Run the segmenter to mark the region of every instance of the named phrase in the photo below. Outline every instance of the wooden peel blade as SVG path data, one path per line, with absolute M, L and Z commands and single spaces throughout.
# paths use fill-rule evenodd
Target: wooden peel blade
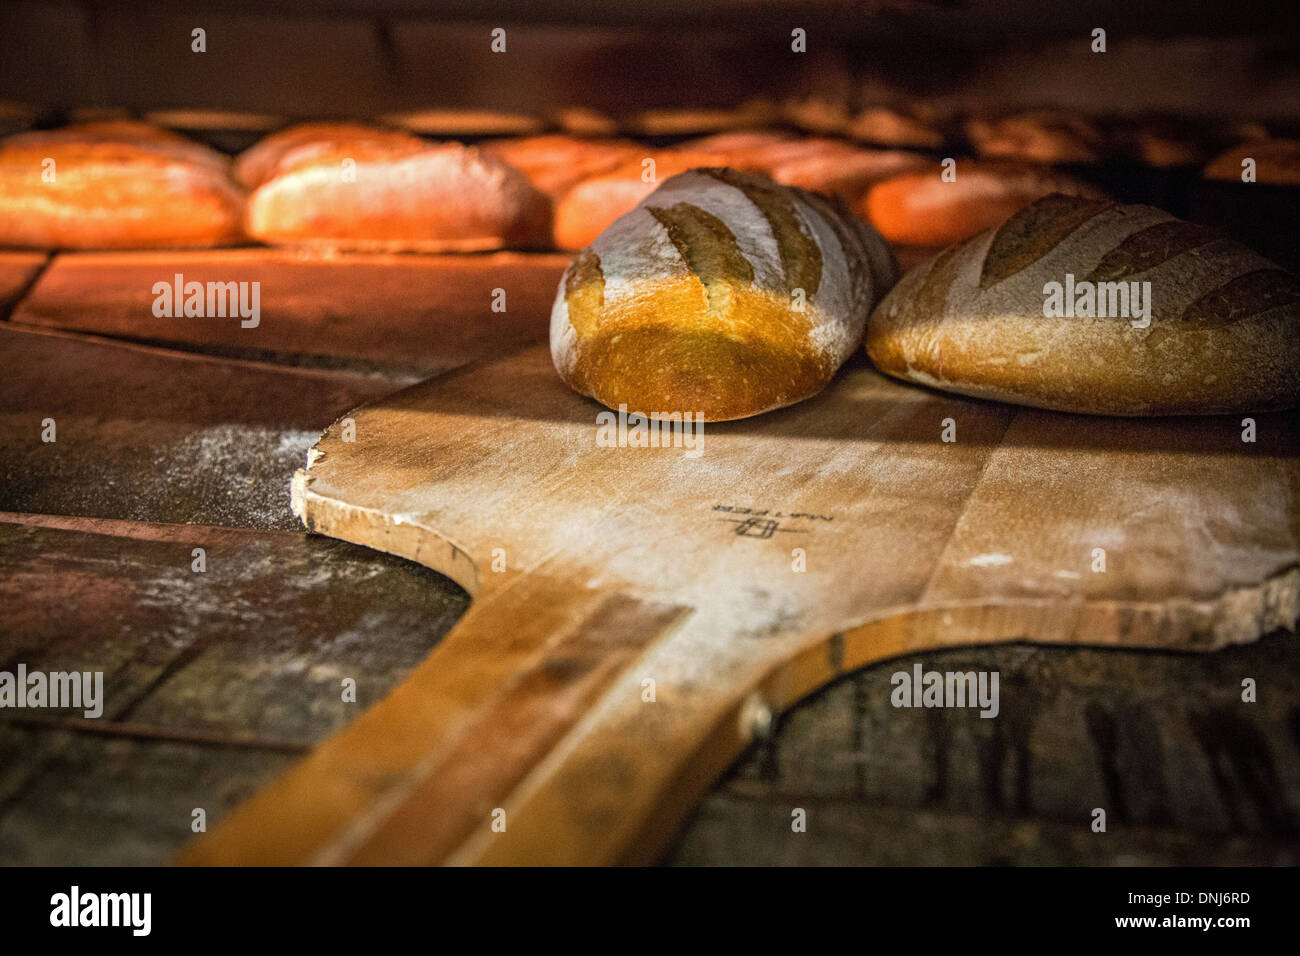
M 570 392 L 554 375 L 546 347 L 536 347 L 411 388 L 354 411 L 355 442 L 332 426 L 295 480 L 295 508 L 314 531 L 399 554 L 447 574 L 474 593 L 472 610 L 400 687 L 184 852 L 186 863 L 597 863 L 649 861 L 661 852 L 696 799 L 776 713 L 839 674 L 890 656 L 957 645 L 1019 640 L 1188 650 L 1219 648 L 1295 622 L 1300 601 L 1300 470 L 1295 416 L 1257 415 L 1258 442 L 1245 445 L 1234 419 L 1113 420 L 1061 415 L 954 397 L 896 383 L 857 363 L 816 399 L 760 418 L 706 426 L 700 456 L 675 448 L 602 447 L 596 442 L 598 406 Z M 957 441 L 939 440 L 950 418 Z

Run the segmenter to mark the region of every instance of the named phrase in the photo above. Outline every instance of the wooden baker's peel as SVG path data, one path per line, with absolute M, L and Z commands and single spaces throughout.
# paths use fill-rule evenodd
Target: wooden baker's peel
M 706 425 L 699 457 L 679 448 L 598 447 L 595 404 L 565 388 L 541 345 L 410 388 L 352 412 L 356 441 L 345 442 L 338 422 L 325 433 L 294 482 L 294 508 L 312 530 L 410 558 L 450 576 L 474 595 L 470 611 L 401 686 L 185 851 L 184 863 L 610 863 L 654 860 L 698 797 L 775 713 L 844 672 L 899 654 L 955 645 L 1024 640 L 1187 650 L 1216 648 L 1294 623 L 1300 603 L 1300 472 L 1295 415 L 1256 415 L 1258 440 L 1243 444 L 1239 422 L 1228 418 L 1128 420 L 1063 415 L 967 399 L 903 385 L 853 362 L 824 394 L 794 407 L 744 421 Z M 955 422 L 957 442 L 939 440 L 945 418 Z M 1095 572 L 1096 548 L 1105 551 L 1105 572 Z

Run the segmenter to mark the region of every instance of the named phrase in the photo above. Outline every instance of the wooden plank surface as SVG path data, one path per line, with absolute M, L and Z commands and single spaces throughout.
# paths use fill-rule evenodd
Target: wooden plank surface
M 566 255 L 503 253 L 469 256 L 364 255 L 307 256 L 288 250 L 249 248 L 192 252 L 65 253 L 58 255 L 14 313 L 13 321 L 22 324 L 81 331 L 206 350 L 237 357 L 318 364 L 360 364 L 421 375 L 436 374 L 513 346 L 545 339 L 558 280 L 569 259 Z M 155 317 L 155 282 L 173 283 L 177 273 L 187 282 L 259 282 L 260 316 L 256 327 L 243 327 L 238 317 Z
M 0 319 L 7 318 L 12 308 L 21 298 L 46 263 L 48 256 L 44 253 L 0 250 Z
M 1021 645 L 928 652 L 881 663 L 836 682 L 783 715 L 772 737 L 753 746 L 693 811 L 665 861 L 675 865 L 1290 865 L 1300 861 L 1300 735 L 1295 732 L 1300 685 L 1297 635 L 1276 632 L 1258 642 L 1203 655 Z M 918 664 L 939 671 L 998 671 L 1003 689 L 1000 719 L 987 721 L 966 710 L 893 708 L 891 675 Z M 1241 681 L 1248 676 L 1259 682 L 1257 703 L 1241 700 Z M 1092 810 L 1099 806 L 1109 813 L 1106 833 L 1092 832 Z M 807 828 L 799 833 L 790 827 L 795 807 L 807 811 Z
M 426 655 L 464 609 L 467 597 L 449 581 L 417 565 L 341 542 L 296 533 L 0 513 L 0 669 L 12 672 L 20 662 L 31 671 L 98 670 L 104 674 L 104 713 L 99 719 L 57 710 L 0 710 L 0 863 L 163 863 L 190 831 L 191 809 L 203 806 L 213 824 L 235 803 L 384 694 Z M 192 548 L 205 548 L 206 571 L 193 571 Z M 343 701 L 342 679 L 356 681 L 356 703 Z
M 322 428 L 357 403 L 387 393 L 404 380 L 332 370 L 299 369 L 215 358 L 0 324 L 0 429 L 0 510 L 156 521 L 289 529 L 296 526 L 288 507 L 288 479 Z M 46 419 L 54 419 L 56 442 L 42 441 Z
M 857 361 L 821 397 L 763 418 L 708 426 L 699 459 L 678 448 L 601 448 L 595 443 L 597 405 L 572 394 L 555 378 L 545 349 L 536 348 L 407 390 L 356 412 L 357 442 L 347 443 L 331 428 L 295 482 L 295 505 L 315 530 L 408 557 L 448 574 L 476 595 L 471 612 L 403 687 L 242 808 L 220 832 L 197 842 L 185 858 L 192 862 L 360 862 L 402 845 L 422 862 L 600 862 L 654 859 L 698 797 L 769 718 L 830 679 L 880 658 L 951 645 L 1021 640 L 1174 649 L 1220 648 L 1295 621 L 1298 593 L 1297 442 L 1293 415 L 1258 416 L 1259 442 L 1243 445 L 1239 423 L 1228 419 L 1145 421 L 1086 419 L 958 398 L 892 382 Z M 635 633 L 636 663 L 606 675 L 599 699 L 580 719 L 546 710 L 513 682 L 535 670 L 565 674 L 562 635 L 589 627 L 612 599 L 658 608 Z M 531 732 L 556 740 L 523 778 L 485 760 L 471 806 L 504 808 L 510 828 L 497 834 L 484 817 L 465 840 L 419 798 L 452 753 L 509 750 L 493 730 L 522 712 L 541 713 Z M 485 647 L 503 643 L 502 680 L 478 672 Z M 957 423 L 957 443 L 939 441 L 945 418 Z M 1106 571 L 1090 570 L 1096 546 L 1108 551 Z M 641 696 L 648 677 L 659 687 L 653 704 Z M 802 549 L 807 571 L 794 567 L 795 549 Z

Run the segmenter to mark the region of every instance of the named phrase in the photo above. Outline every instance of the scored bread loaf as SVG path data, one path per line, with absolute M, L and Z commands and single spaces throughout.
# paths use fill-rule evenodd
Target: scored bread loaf
M 0 142 L 0 245 L 48 249 L 193 248 L 240 242 L 244 192 L 229 176 L 229 161 L 215 151 L 172 133 L 130 121 L 112 122 L 19 134 Z
M 605 404 L 656 418 L 679 413 L 701 413 L 708 421 L 743 418 L 800 401 L 819 392 L 860 343 L 869 307 L 896 278 L 896 266 L 884 240 L 829 199 L 724 167 L 692 170 L 670 178 L 577 255 L 561 280 L 551 319 L 550 346 L 557 372 L 575 390 Z
M 1151 207 L 1054 195 L 1030 205 L 1002 225 L 961 242 L 908 273 L 875 309 L 868 324 L 865 349 L 878 368 L 896 377 L 963 394 L 1064 411 L 1127 416 L 1233 413 L 1287 408 L 1300 401 L 1300 281 L 1241 244 Z
M 1056 192 L 1102 199 L 1102 192 L 1078 179 L 1032 164 L 959 160 L 955 168 L 955 177 L 949 182 L 942 177 L 940 163 L 932 161 L 927 169 L 901 173 L 874 185 L 853 207 L 856 213 L 866 219 L 891 243 L 938 247 L 957 241 L 997 224 L 1035 200 Z
M 459 144 L 362 139 L 352 142 L 308 143 L 288 153 L 247 201 L 246 228 L 250 236 L 268 243 L 330 250 L 456 252 L 548 245 L 548 202 L 519 171 L 496 157 Z

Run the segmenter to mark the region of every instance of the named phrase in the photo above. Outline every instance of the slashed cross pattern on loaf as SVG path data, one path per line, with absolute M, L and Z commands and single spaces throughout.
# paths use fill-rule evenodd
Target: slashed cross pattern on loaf
M 1244 445 L 1236 419 L 1113 419 L 1042 412 L 917 389 L 854 362 L 821 395 L 757 419 L 710 425 L 700 457 L 678 448 L 598 447 L 595 405 L 558 380 L 545 347 L 537 346 L 406 389 L 351 412 L 355 442 L 331 426 L 294 479 L 294 507 L 310 529 L 412 559 L 450 576 L 474 594 L 469 612 L 404 684 L 188 849 L 184 861 L 212 863 L 600 863 L 654 860 L 699 795 L 751 739 L 761 715 L 780 711 L 835 676 L 889 656 L 952 645 L 1024 640 L 1169 649 L 1214 649 L 1293 623 L 1300 598 L 1300 470 L 1295 416 L 1258 414 L 1256 443 Z M 766 538 L 730 533 L 721 518 L 773 520 L 791 531 Z M 959 423 L 957 443 L 937 440 L 944 419 Z M 1105 573 L 1090 570 L 1096 547 L 1109 553 Z M 507 830 L 494 833 L 489 823 L 498 808 Z M 806 570 L 794 571 L 794 549 L 803 549 Z M 653 703 L 642 697 L 646 679 L 657 687 Z

